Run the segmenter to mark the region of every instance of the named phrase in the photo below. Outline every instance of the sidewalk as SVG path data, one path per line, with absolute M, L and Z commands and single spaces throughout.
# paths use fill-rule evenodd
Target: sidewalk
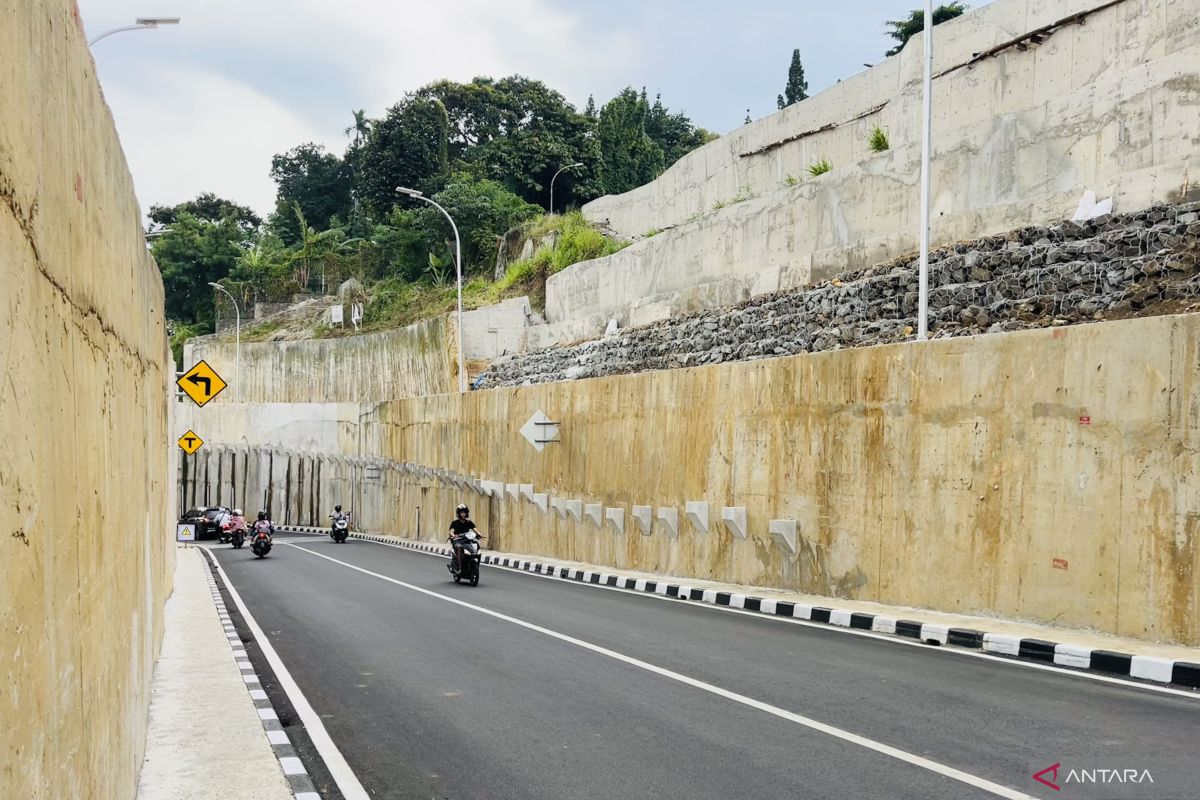
M 1200 687 L 1200 647 L 1187 647 L 1015 620 L 969 615 L 804 594 L 768 588 L 668 576 L 559 559 L 486 550 L 485 563 L 576 581 L 617 587 L 844 627 L 973 649 L 987 653 L 1190 688 Z M 354 533 L 355 537 L 420 551 L 449 554 L 447 546 L 388 535 Z M 284 527 L 280 530 L 325 533 L 321 528 Z
M 173 594 L 166 604 L 166 626 L 162 652 L 155 666 L 146 753 L 136 797 L 141 800 L 290 800 L 294 796 L 266 733 L 222 625 L 209 586 L 207 565 L 198 548 L 179 546 Z

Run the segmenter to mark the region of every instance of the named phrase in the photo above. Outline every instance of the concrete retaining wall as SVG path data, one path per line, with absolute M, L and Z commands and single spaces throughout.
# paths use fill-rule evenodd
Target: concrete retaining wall
M 585 215 L 633 238 L 653 229 L 667 229 L 604 259 L 579 264 L 549 278 L 546 305 L 550 341 L 565 342 L 598 336 L 609 318 L 635 324 L 821 280 L 843 270 L 882 262 L 918 248 L 922 48 L 919 36 L 902 53 L 807 100 L 737 130 L 681 159 L 659 179 L 627 194 L 602 198 L 583 207 Z M 943 75 L 934 82 L 933 238 L 937 244 L 1069 218 L 1085 188 L 1114 197 L 1119 211 L 1200 198 L 1197 132 L 1200 127 L 1200 3 L 1195 0 L 999 0 L 935 29 L 935 73 L 968 63 L 976 54 L 1078 12 L 1108 6 L 1078 23 Z M 875 124 L 888 130 L 892 150 L 871 154 L 865 142 Z M 806 166 L 830 158 L 835 170 L 818 178 L 806 177 Z M 713 212 L 749 189 L 755 197 Z M 784 185 L 790 175 L 801 180 L 794 186 Z
M 6 4 L 0 34 L 0 344 L 0 649 L 0 798 L 134 798 L 144 750 L 152 670 L 163 632 L 163 604 L 170 591 L 174 557 L 171 483 L 168 479 L 168 383 L 173 377 L 165 333 L 162 282 L 145 246 L 130 177 L 72 1 Z
M 915 343 L 391 402 L 362 417 L 364 429 L 340 438 L 340 453 L 421 465 L 511 485 L 513 492 L 487 498 L 437 477 L 384 468 L 382 480 L 356 498 L 367 526 L 412 535 L 419 505 L 429 537 L 437 539 L 452 507 L 466 497 L 504 549 L 615 566 L 967 613 L 996 614 L 1185 644 L 1200 643 L 1200 539 L 1197 533 L 1200 475 L 1200 315 L 1196 314 Z M 560 441 L 537 453 L 518 431 L 537 409 L 561 423 Z M 709 517 L 706 532 L 689 521 L 688 510 Z M 598 504 L 601 527 L 582 515 Z M 623 532 L 608 518 L 610 509 L 623 517 Z

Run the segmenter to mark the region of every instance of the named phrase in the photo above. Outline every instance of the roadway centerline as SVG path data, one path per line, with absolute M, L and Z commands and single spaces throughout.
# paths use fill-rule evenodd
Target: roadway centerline
M 279 543 L 360 573 L 433 598 L 477 612 L 618 661 L 637 668 L 764 712 L 793 723 L 974 787 L 994 795 L 1012 800 L 1036 800 L 1033 796 L 940 763 L 792 712 L 787 710 L 621 653 L 533 623 L 386 576 L 289 542 Z

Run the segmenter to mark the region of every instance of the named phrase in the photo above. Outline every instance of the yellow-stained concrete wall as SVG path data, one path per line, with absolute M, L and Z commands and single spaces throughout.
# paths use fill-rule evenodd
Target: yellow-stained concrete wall
M 241 344 L 241 402 L 263 403 L 323 402 L 328 403 L 365 401 L 439 394 L 457 390 L 457 362 L 454 326 L 449 316 L 440 316 L 399 329 L 345 338 Z M 235 343 L 203 340 L 184 346 L 184 369 L 204 358 L 231 386 L 213 402 L 228 403 L 237 401 L 237 348 Z
M 533 483 L 535 491 L 626 509 L 625 534 L 544 513 L 528 501 L 489 500 L 501 548 L 624 567 L 937 609 L 1018 617 L 1195 645 L 1200 637 L 1200 314 L 852 350 L 781 359 L 401 401 L 380 407 L 384 456 L 513 483 Z M 430 483 L 405 486 L 387 499 L 396 530 L 411 531 L 411 509 L 418 504 L 447 518 L 462 492 Z M 683 520 L 688 500 L 708 501 L 717 520 L 722 506 L 746 506 L 750 537 L 744 542 L 719 529 L 700 535 Z M 562 423 L 561 442 L 538 455 L 518 431 L 538 408 Z M 628 513 L 634 504 L 678 509 L 679 538 L 670 538 L 656 520 L 651 536 L 642 535 Z M 799 520 L 800 549 L 791 557 L 767 533 L 769 519 Z
M 64 0 L 2 4 L 0 27 L 0 798 L 133 798 L 144 749 L 152 667 L 163 634 L 162 606 L 170 590 L 174 559 L 169 513 L 167 388 L 170 378 L 161 278 L 144 245 L 132 183 L 72 1 Z

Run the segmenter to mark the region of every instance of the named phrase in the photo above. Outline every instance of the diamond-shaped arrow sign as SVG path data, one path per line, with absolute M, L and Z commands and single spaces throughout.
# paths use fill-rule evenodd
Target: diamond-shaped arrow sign
M 546 444 L 551 441 L 557 441 L 559 429 L 558 424 L 551 421 L 543 411 L 539 410 L 534 413 L 520 430 L 521 435 L 539 452 L 543 450 Z

